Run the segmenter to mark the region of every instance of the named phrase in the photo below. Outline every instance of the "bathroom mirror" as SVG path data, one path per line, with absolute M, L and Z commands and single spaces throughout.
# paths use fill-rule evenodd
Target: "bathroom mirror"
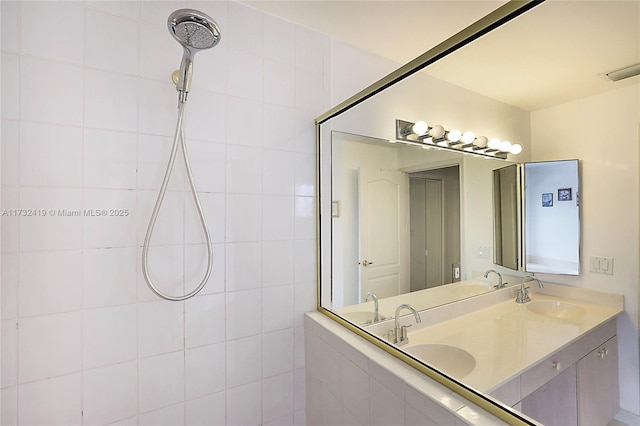
M 515 164 L 493 170 L 493 201 L 494 223 L 494 241 L 493 260 L 495 264 L 514 270 L 519 270 L 521 258 L 521 224 L 520 220 L 521 214 L 520 168 Z
M 371 320 L 362 311 L 371 309 L 360 306 L 371 291 L 379 300 L 404 294 L 417 309 L 426 309 L 492 290 L 491 281 L 483 280 L 481 274 L 492 266 L 489 249 L 492 225 L 492 171 L 511 163 L 502 159 L 471 156 L 380 139 L 334 131 L 331 135 L 331 186 L 332 210 L 331 227 L 332 265 L 332 309 L 349 319 Z M 474 241 L 486 241 L 486 248 L 474 248 L 465 253 L 462 248 L 474 247 Z M 473 286 L 458 284 L 475 276 L 480 282 Z M 383 316 L 390 316 L 392 307 L 383 308 Z M 464 224 L 467 232 L 461 233 Z M 419 292 L 420 296 L 409 294 Z
M 351 151 L 386 152 L 377 156 L 378 161 L 397 162 L 390 170 L 403 174 L 407 189 L 384 182 L 386 195 L 404 201 L 394 204 L 395 211 L 376 211 L 391 217 L 405 217 L 406 227 L 410 226 L 409 200 L 411 175 L 420 180 L 421 172 L 457 166 L 460 183 L 460 282 L 481 287 L 488 282 L 477 279 L 489 268 L 523 277 L 523 269 L 542 272 L 539 245 L 546 241 L 530 236 L 543 226 L 532 208 L 552 210 L 558 214 L 573 203 L 571 216 L 578 217 L 578 181 L 564 180 L 546 183 L 543 189 L 529 189 L 529 196 L 536 200 L 519 206 L 513 188 L 500 188 L 500 195 L 511 199 L 496 207 L 495 171 L 509 165 L 503 161 L 476 157 L 471 153 L 455 153 L 400 144 L 396 136 L 395 120 L 414 122 L 425 120 L 430 126 L 437 125 L 521 144 L 525 148 L 519 156 L 507 155 L 511 163 L 524 163 L 531 160 L 531 140 L 535 131 L 561 142 L 563 135 L 536 124 L 536 111 L 637 83 L 637 78 L 613 83 L 598 74 L 640 61 L 638 41 L 638 8 L 634 2 L 524 2 L 508 2 L 492 14 L 317 118 L 319 214 L 319 311 L 348 320 L 344 324 L 390 352 L 395 352 L 385 341 L 366 332 L 374 304 L 371 297 L 363 304 L 371 286 L 362 286 L 361 270 L 370 266 L 385 266 L 390 258 L 408 270 L 409 256 L 404 260 L 387 252 L 384 263 L 362 255 L 360 248 L 364 244 L 354 237 L 361 227 L 356 210 L 347 204 L 347 188 L 351 193 L 351 202 L 364 203 L 359 194 L 359 179 L 365 179 L 365 153 L 349 158 L 344 150 L 346 145 L 353 144 Z M 415 304 L 418 310 L 438 306 L 446 310 L 451 302 L 470 295 L 455 282 L 436 287 L 455 289 L 458 297 L 440 300 L 432 295 L 423 303 L 417 296 L 432 289 L 411 291 L 411 280 L 399 278 L 390 287 L 399 293 L 393 302 Z M 531 227 L 520 242 L 512 234 L 518 223 L 505 218 L 519 208 L 531 218 Z M 457 380 L 435 374 L 427 367 L 423 372 L 457 390 L 476 392 L 464 386 L 464 378 Z M 563 239 L 580 242 L 579 221 L 568 227 L 564 221 L 568 215 L 557 222 L 570 231 Z M 579 259 L 572 254 L 564 258 L 555 254 L 579 273 Z M 550 49 L 564 54 L 550 67 L 545 58 Z M 537 159 L 560 160 L 551 148 Z M 499 208 L 504 216 L 497 225 L 493 207 Z M 347 172 L 344 162 L 361 163 L 363 172 L 355 165 Z M 340 178 L 351 182 L 346 189 L 339 183 Z M 389 280 L 387 271 L 374 279 Z M 471 163 L 476 160 L 485 166 L 477 169 Z M 394 314 L 381 311 L 384 321 Z M 501 241 L 499 252 L 494 244 L 494 238 Z M 523 242 L 526 247 L 523 253 L 517 253 Z M 380 309 L 388 298 L 380 297 Z M 516 198 L 516 207 L 506 205 Z M 406 235 L 409 231 L 396 224 Z M 350 244 L 343 244 L 349 234 Z M 488 400 L 485 407 L 496 403 Z

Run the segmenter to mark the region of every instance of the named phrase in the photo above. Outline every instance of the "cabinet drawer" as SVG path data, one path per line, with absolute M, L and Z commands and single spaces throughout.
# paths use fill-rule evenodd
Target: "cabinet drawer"
M 616 324 L 615 320 L 610 320 L 595 329 L 574 343 L 550 356 L 521 375 L 521 398 L 525 397 L 537 389 L 585 356 L 598 346 L 608 340 L 616 334 Z

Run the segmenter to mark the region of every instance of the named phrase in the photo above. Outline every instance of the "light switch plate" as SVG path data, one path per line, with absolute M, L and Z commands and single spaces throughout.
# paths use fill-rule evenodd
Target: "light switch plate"
M 489 259 L 489 247 L 485 246 L 478 246 L 477 249 L 477 258 L 485 259 Z
M 610 275 L 613 275 L 613 263 L 614 259 L 612 257 L 592 256 L 589 259 L 589 271 L 595 273 Z

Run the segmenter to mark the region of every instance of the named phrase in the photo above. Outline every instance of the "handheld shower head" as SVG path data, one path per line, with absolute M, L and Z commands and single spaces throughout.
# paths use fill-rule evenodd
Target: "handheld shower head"
M 180 9 L 175 11 L 169 16 L 167 24 L 170 34 L 184 47 L 183 56 L 176 85 L 179 95 L 179 101 L 183 103 L 187 100 L 187 95 L 190 89 L 194 56 L 198 51 L 211 48 L 218 44 L 221 38 L 221 33 L 219 28 L 213 19 L 204 13 L 193 9 Z

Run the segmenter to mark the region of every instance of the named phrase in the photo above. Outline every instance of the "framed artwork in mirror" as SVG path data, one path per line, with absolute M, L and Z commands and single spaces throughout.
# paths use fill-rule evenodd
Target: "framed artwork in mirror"
M 560 188 L 562 189 L 558 189 L 558 201 L 571 201 L 572 199 L 572 189 L 570 188 Z
M 543 193 L 542 196 L 542 207 L 553 207 L 553 194 L 551 193 Z

